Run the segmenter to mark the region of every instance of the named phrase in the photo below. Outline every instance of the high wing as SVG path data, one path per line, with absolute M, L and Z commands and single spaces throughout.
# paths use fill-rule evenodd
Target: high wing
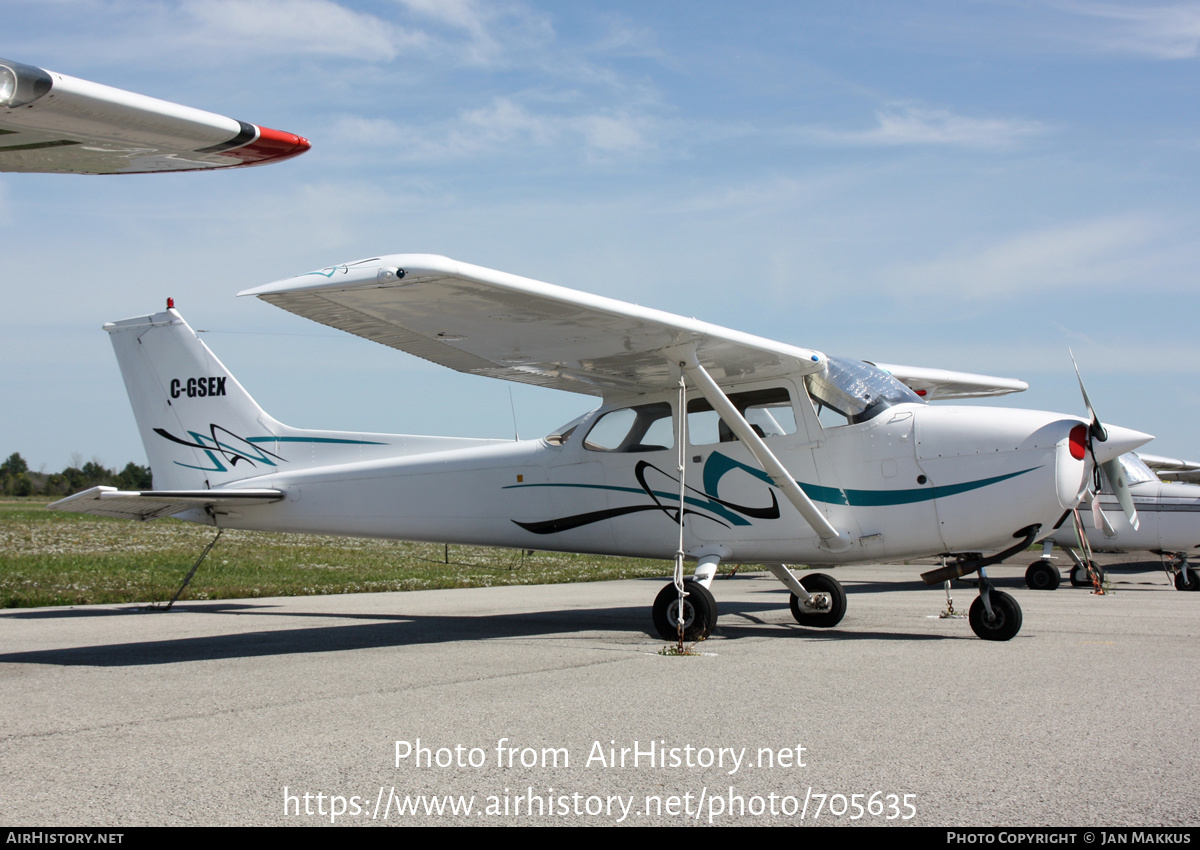
M 718 380 L 754 379 L 815 372 L 824 369 L 825 355 L 683 317 L 431 255 L 416 254 L 383 256 L 326 268 L 244 291 L 296 314 L 464 372 L 594 395 L 616 392 L 648 392 L 676 386 L 680 377 L 674 352 L 694 347 L 698 361 Z
M 120 518 L 147 520 L 178 514 L 188 510 L 207 507 L 225 507 L 264 504 L 281 500 L 285 495 L 282 491 L 270 489 L 193 490 L 181 491 L 120 491 L 113 487 L 100 485 L 49 504 L 48 509 Z
M 877 367 L 889 373 L 927 400 L 942 400 L 998 396 L 1028 390 L 1028 383 L 1020 380 L 946 370 L 878 363 L 872 363 Z
M 1138 453 L 1142 461 L 1163 481 L 1200 482 L 1200 462 L 1190 461 L 1153 455 Z
M 0 58 L 0 171 L 106 174 L 215 169 L 267 164 L 296 156 L 309 149 L 310 143 L 302 137 Z

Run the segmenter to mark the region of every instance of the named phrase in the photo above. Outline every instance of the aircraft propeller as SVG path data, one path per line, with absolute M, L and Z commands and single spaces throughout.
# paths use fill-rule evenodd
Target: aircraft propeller
M 1088 448 L 1097 466 L 1103 470 L 1111 484 L 1123 511 L 1134 530 L 1139 529 L 1139 522 L 1130 489 L 1123 469 L 1119 461 L 1120 455 L 1142 443 L 1134 440 L 1135 434 L 1144 440 L 1146 435 L 1128 429 L 1104 426 L 1100 421 L 1090 401 L 1078 365 L 1071 351 L 1071 358 L 1090 421 L 1088 429 Z M 1102 528 L 1107 536 L 1115 536 L 1116 532 L 1100 508 L 1097 482 L 1089 487 L 1091 494 L 1091 507 L 1097 527 Z M 1129 449 L 1124 448 L 1132 443 Z

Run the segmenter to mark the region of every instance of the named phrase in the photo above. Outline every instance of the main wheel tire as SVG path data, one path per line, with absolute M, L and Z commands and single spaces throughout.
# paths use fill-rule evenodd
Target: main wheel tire
M 976 635 L 984 640 L 1005 641 L 1012 639 L 1020 630 L 1023 620 L 1023 616 L 1020 606 L 1013 597 L 1003 592 L 992 590 L 989 595 L 994 617 L 989 620 L 981 597 L 976 597 L 969 610 L 969 622 Z
M 707 638 L 717 622 L 717 607 L 715 599 L 707 587 L 691 579 L 685 579 L 685 589 L 688 595 L 683 599 L 684 639 L 693 642 Z M 678 640 L 678 620 L 677 613 L 679 601 L 678 592 L 673 582 L 665 585 L 656 598 L 652 611 L 653 622 L 656 630 L 662 639 L 669 641 Z
M 1057 567 L 1047 560 L 1043 559 L 1032 563 L 1025 574 L 1025 580 L 1028 588 L 1032 590 L 1056 590 L 1061 582 L 1061 575 Z
M 840 583 L 836 579 L 824 574 L 817 573 L 804 576 L 799 582 L 809 593 L 829 593 L 831 598 L 831 606 L 829 610 L 816 613 L 808 611 L 801 606 L 799 597 L 795 594 L 790 594 L 790 607 L 796 621 L 801 625 L 818 628 L 829 628 L 838 624 L 844 616 L 847 606 L 846 594 Z
M 1070 582 L 1073 587 L 1088 587 L 1092 586 L 1092 581 L 1086 569 L 1079 566 L 1074 566 L 1070 572 Z
M 1175 574 L 1175 586 L 1177 590 L 1184 591 L 1196 591 L 1200 590 L 1200 576 L 1189 564 L 1188 575 L 1188 581 L 1184 581 L 1182 571 Z

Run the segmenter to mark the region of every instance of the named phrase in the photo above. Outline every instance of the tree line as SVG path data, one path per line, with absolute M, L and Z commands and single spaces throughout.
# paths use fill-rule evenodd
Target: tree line
M 98 485 L 114 486 L 122 490 L 145 490 L 153 488 L 149 466 L 141 466 L 130 461 L 120 472 L 105 467 L 96 459 L 83 464 L 80 455 L 72 456 L 72 465 L 57 473 L 48 473 L 41 471 L 30 471 L 27 463 L 20 454 L 14 452 L 0 466 L 0 494 L 18 496 L 44 495 L 49 496 L 64 496 Z

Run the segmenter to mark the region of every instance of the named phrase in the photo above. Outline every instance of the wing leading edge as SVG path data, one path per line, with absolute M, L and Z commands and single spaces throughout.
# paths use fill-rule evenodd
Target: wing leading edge
M 199 170 L 260 165 L 294 157 L 308 150 L 311 144 L 302 137 L 200 110 L 52 72 L 0 58 L 0 171 L 108 174 Z
M 824 368 L 824 354 L 691 319 L 432 255 L 404 254 L 383 256 L 330 267 L 243 291 L 304 317 L 407 352 L 458 371 L 594 395 L 610 392 L 648 392 L 676 386 L 679 374 L 670 351 L 695 346 L 698 361 L 719 381 L 738 381 L 818 372 Z

